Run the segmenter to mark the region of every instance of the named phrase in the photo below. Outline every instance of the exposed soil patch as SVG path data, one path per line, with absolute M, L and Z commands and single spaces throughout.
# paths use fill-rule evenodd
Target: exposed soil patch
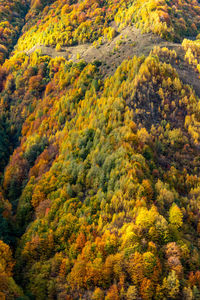
M 141 34 L 140 30 L 132 26 L 123 29 L 112 41 L 104 43 L 96 48 L 93 44 L 86 44 L 69 47 L 63 47 L 61 51 L 57 51 L 52 47 L 48 47 L 41 45 L 36 45 L 25 53 L 30 54 L 37 50 L 41 50 L 42 54 L 47 55 L 54 57 L 60 56 L 76 62 L 83 58 L 86 62 L 90 62 L 95 60 L 99 60 L 105 63 L 111 68 L 120 65 L 123 60 L 133 56 L 134 55 L 148 55 L 155 45 L 162 45 L 164 46 L 170 43 L 163 40 L 159 37 L 150 33 L 148 34 Z
M 199 77 L 192 66 L 189 66 L 184 60 L 185 53 L 181 45 L 166 41 L 151 33 L 145 34 L 141 34 L 140 30 L 132 26 L 126 26 L 111 42 L 106 42 L 96 48 L 93 44 L 87 44 L 68 47 L 63 47 L 61 51 L 56 51 L 56 49 L 52 47 L 48 47 L 41 45 L 35 45 L 33 48 L 26 52 L 28 55 L 32 53 L 36 50 L 40 50 L 43 55 L 48 55 L 54 58 L 57 57 L 62 57 L 77 62 L 82 59 L 89 63 L 97 60 L 102 62 L 101 70 L 104 77 L 105 76 L 112 75 L 116 69 L 124 60 L 132 57 L 135 55 L 139 56 L 143 55 L 147 56 L 155 46 L 166 47 L 170 49 L 173 49 L 177 52 L 178 58 L 181 63 L 177 64 L 173 64 L 173 66 L 177 71 L 179 76 L 183 83 L 192 85 L 198 96 L 200 97 L 200 82 Z
M 181 63 L 183 64 L 176 66 L 178 65 L 173 65 L 173 67 L 175 67 L 178 74 L 180 78 L 184 84 L 188 84 L 192 86 L 199 98 L 200 96 L 200 81 L 198 73 L 196 73 L 193 67 L 187 64 L 186 63 L 186 62 Z

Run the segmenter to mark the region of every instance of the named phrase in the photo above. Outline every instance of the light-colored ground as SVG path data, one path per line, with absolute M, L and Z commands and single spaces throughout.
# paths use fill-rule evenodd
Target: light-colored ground
M 81 59 L 85 60 L 87 62 L 91 62 L 95 60 L 99 60 L 107 64 L 111 67 L 113 62 L 113 69 L 116 64 L 118 65 L 125 59 L 134 55 L 147 55 L 155 45 L 159 45 L 163 46 L 167 45 L 172 47 L 177 45 L 176 44 L 167 42 L 163 40 L 159 37 L 150 33 L 148 34 L 141 34 L 140 30 L 132 26 L 127 26 L 111 41 L 104 42 L 103 44 L 96 48 L 93 44 L 86 44 L 69 47 L 63 47 L 61 51 L 57 51 L 52 47 L 48 47 L 41 45 L 36 45 L 25 53 L 30 54 L 37 50 L 41 50 L 42 54 L 46 55 L 50 55 L 52 57 L 62 56 L 63 57 L 76 62 Z M 116 50 L 114 49 L 119 48 Z
M 139 56 L 143 55 L 147 56 L 155 46 L 165 47 L 176 50 L 177 53 L 182 62 L 182 65 L 173 65 L 176 69 L 181 80 L 185 83 L 192 85 L 198 96 L 200 96 L 200 81 L 198 75 L 193 68 L 187 65 L 184 61 L 184 52 L 180 44 L 178 44 L 166 41 L 151 33 L 145 34 L 141 34 L 140 30 L 132 26 L 126 26 L 111 42 L 107 41 L 98 47 L 97 48 L 92 44 L 86 44 L 69 47 L 63 47 L 61 51 L 56 51 L 56 49 L 52 47 L 48 47 L 41 45 L 37 45 L 25 53 L 29 54 L 33 53 L 36 50 L 40 50 L 43 55 L 48 55 L 54 58 L 57 57 L 63 57 L 74 62 L 77 62 L 82 59 L 89 63 L 97 60 L 102 62 L 101 70 L 104 76 L 113 74 L 117 67 L 126 59 L 131 58 L 135 55 Z

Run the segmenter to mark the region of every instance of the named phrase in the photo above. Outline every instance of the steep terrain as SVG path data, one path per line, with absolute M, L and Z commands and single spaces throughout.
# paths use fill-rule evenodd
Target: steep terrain
M 1 178 L 0 197 L 0 299 L 90 299 L 94 300 L 143 299 L 200 299 L 200 221 L 199 216 L 200 162 L 200 7 L 197 1 L 154 0 L 64 1 L 10 1 L 0 2 L 0 22 L 7 22 L 13 30 L 0 30 L 2 41 L 0 75 L 0 174 Z
M 12 49 L 13 47 L 16 43 L 21 31 L 22 27 L 24 24 L 24 18 L 26 14 L 28 7 L 28 1 L 24 0 L 21 1 L 17 0 L 1 0 L 0 3 L 0 63 L 2 63 Z
M 156 47 L 161 47 L 173 50 L 177 53 L 178 62 L 173 61 L 173 66 L 177 71 L 180 78 L 184 83 L 192 85 L 199 97 L 200 95 L 200 91 L 199 78 L 194 69 L 187 64 L 184 58 L 185 54 L 181 44 L 169 42 L 151 33 L 147 34 L 142 34 L 141 31 L 133 26 L 127 26 L 115 37 L 110 42 L 106 41 L 97 47 L 92 44 L 86 44 L 69 47 L 64 47 L 58 52 L 54 47 L 39 45 L 37 45 L 25 52 L 28 56 L 36 51 L 42 55 L 47 55 L 54 58 L 58 57 L 62 57 L 69 60 L 69 61 L 78 62 L 82 60 L 88 63 L 99 61 L 101 64 L 100 70 L 104 76 L 113 75 L 117 68 L 123 61 L 136 55 L 138 56 L 143 55 L 147 56 Z

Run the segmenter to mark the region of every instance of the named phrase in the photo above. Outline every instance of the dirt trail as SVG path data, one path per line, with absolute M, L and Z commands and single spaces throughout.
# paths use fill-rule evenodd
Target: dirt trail
M 165 47 L 176 50 L 179 59 L 182 63 L 178 65 L 173 65 L 176 69 L 181 80 L 186 84 L 191 84 L 199 97 L 200 97 L 200 81 L 198 75 L 193 68 L 187 65 L 184 61 L 184 52 L 180 43 L 178 44 L 166 41 L 151 33 L 145 34 L 141 34 L 140 30 L 132 26 L 126 26 L 111 42 L 106 42 L 97 48 L 92 44 L 87 44 L 68 47 L 63 47 L 61 51 L 56 51 L 55 48 L 43 46 L 44 45 L 35 45 L 33 48 L 26 52 L 29 55 L 36 50 L 40 50 L 43 55 L 48 55 L 54 58 L 57 57 L 62 57 L 77 62 L 82 59 L 89 63 L 97 60 L 102 62 L 101 70 L 104 76 L 113 74 L 116 69 L 124 60 L 132 57 L 135 55 L 139 56 L 143 55 L 147 56 L 155 46 Z

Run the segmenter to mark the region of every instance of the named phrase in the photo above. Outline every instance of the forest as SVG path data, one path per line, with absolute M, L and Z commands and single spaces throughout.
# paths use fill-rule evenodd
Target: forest
M 200 4 L 195 0 L 129 0 L 41 1 L 0 0 L 0 186 L 0 299 L 39 300 L 53 299 L 126 300 L 200 299 L 200 89 Z M 87 62 L 80 58 L 75 61 L 59 56 L 44 55 L 38 50 L 28 53 L 35 45 L 43 45 L 61 52 L 64 47 L 83 45 L 98 45 L 111 42 L 126 26 L 139 28 L 141 34 L 148 33 L 151 37 L 158 36 L 166 45 L 153 47 L 148 54 L 128 57 L 111 72 L 101 61 L 95 60 Z

